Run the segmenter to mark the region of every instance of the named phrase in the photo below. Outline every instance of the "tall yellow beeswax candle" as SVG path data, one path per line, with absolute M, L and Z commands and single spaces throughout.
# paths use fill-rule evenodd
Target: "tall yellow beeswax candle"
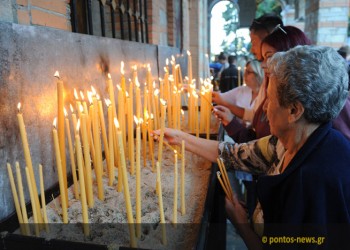
M 123 181 L 124 191 L 125 204 L 126 204 L 127 217 L 131 242 L 131 247 L 136 247 L 137 245 L 135 234 L 134 222 L 130 197 L 129 186 L 125 160 L 124 149 L 122 145 L 122 139 L 121 130 L 119 129 L 119 125 L 118 120 L 114 117 L 114 122 L 116 127 L 118 140 L 118 144 L 120 152 L 121 162 L 122 173 L 123 177 L 122 176 Z
M 30 178 L 29 181 L 30 181 L 33 188 L 35 206 L 40 207 L 39 199 L 38 197 L 37 186 L 35 180 L 31 157 L 29 147 L 27 135 L 24 122 L 23 116 L 21 112 L 21 105 L 22 104 L 18 103 L 18 111 L 17 115 L 19 126 L 22 142 L 25 159 L 26 165 L 28 168 Z M 42 215 L 39 213 L 36 215 L 40 224 L 41 223 L 43 222 Z
M 59 143 L 61 159 L 63 179 L 64 183 L 66 201 L 68 204 L 68 192 L 66 165 L 66 157 L 65 136 L 65 130 L 64 125 L 65 121 L 64 114 L 64 89 L 63 82 L 60 78 L 59 73 L 60 72 L 56 71 L 54 76 L 57 77 L 57 99 L 58 103 L 57 105 L 58 109 L 57 112 L 58 120 L 58 124 L 57 128 L 58 134 Z
M 85 182 L 84 177 L 83 162 L 82 157 L 83 157 L 82 153 L 81 144 L 80 140 L 79 133 L 76 133 L 75 137 L 77 157 L 78 170 L 79 174 L 79 181 L 81 193 L 80 198 L 81 203 L 82 207 L 83 227 L 83 231 L 85 236 L 87 236 L 90 234 L 88 215 L 87 201 L 85 189 Z M 77 124 L 76 132 L 77 131 L 79 131 L 79 124 Z
M 61 202 L 63 218 L 63 223 L 68 223 L 67 204 L 67 200 L 65 196 L 65 189 L 63 177 L 62 165 L 60 153 L 59 143 L 58 136 L 56 128 L 56 117 L 53 124 L 53 131 L 52 129 L 53 134 L 53 138 L 55 151 L 56 157 L 56 161 L 58 176 L 60 192 Z

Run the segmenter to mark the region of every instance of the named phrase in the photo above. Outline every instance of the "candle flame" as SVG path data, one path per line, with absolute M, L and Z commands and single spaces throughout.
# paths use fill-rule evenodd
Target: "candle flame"
M 53 127 L 56 128 L 57 121 L 57 117 L 55 117 L 53 121 Z
M 135 79 L 135 84 L 138 89 L 140 86 L 140 84 L 138 80 L 138 79 L 137 75 Z
M 119 84 L 116 85 L 119 92 L 120 91 L 122 90 L 120 85 Z
M 155 89 L 154 94 L 156 97 L 158 95 L 160 91 L 158 90 L 160 89 Z
M 129 95 L 127 91 L 125 91 L 125 95 L 128 99 L 129 97 Z
M 175 68 L 177 69 L 181 66 L 179 64 L 176 64 Z
M 153 88 L 157 87 L 156 86 L 156 84 L 154 80 L 153 82 Z
M 175 57 L 172 55 L 171 57 L 173 62 L 175 63 Z
M 80 99 L 78 97 L 77 91 L 74 87 L 74 96 L 76 100 Z
M 143 118 L 139 118 L 139 124 L 142 124 L 143 122 Z
M 185 110 L 181 109 L 181 114 L 184 115 L 184 111 Z
M 177 154 L 177 150 L 174 150 L 174 154 Z
M 210 56 L 206 53 L 205 56 L 207 58 Z
M 137 71 L 137 65 L 135 65 L 131 67 L 134 71 Z
M 79 108 L 81 112 L 84 112 L 83 104 L 82 106 L 80 103 Z
M 117 129 L 119 130 L 119 123 L 116 117 L 114 119 L 114 123 Z
M 136 116 L 134 116 L 134 121 L 137 126 L 139 123 L 139 122 Z
M 71 103 L 70 105 L 70 109 L 72 113 L 74 113 L 74 109 Z
M 149 118 L 149 115 L 147 110 L 145 110 L 144 115 L 146 120 L 150 119 Z
M 165 74 L 166 73 L 168 73 L 168 71 L 166 67 L 164 67 Z
M 99 100 L 100 100 L 100 97 L 97 93 L 96 95 L 96 99 Z
M 68 114 L 66 108 L 64 106 L 64 114 L 66 118 Z
M 111 105 L 111 101 L 108 99 L 104 99 L 105 101 L 106 106 L 109 107 Z
M 79 132 L 80 126 L 80 119 L 78 119 L 76 127 L 76 132 Z
M 107 75 L 107 76 L 110 80 L 111 78 L 111 76 L 109 72 Z
M 84 99 L 84 95 L 82 91 L 80 91 L 80 95 L 82 99 L 83 101 Z
M 191 56 L 191 54 L 189 50 L 187 50 L 187 55 L 190 56 Z
M 160 99 L 160 101 L 162 104 L 162 105 L 166 106 L 166 101 L 162 99 Z
M 166 58 L 166 63 L 167 67 L 169 63 L 169 59 L 167 58 Z
M 241 67 L 239 66 L 237 68 L 239 72 L 241 69 Z
M 92 97 L 93 93 L 89 91 L 87 91 L 88 99 L 90 104 L 94 103 L 93 102 Z
M 19 102 L 17 106 L 18 112 L 20 112 L 21 108 L 21 103 Z
M 92 85 L 91 87 L 92 93 L 95 97 L 96 96 L 96 92 L 97 93 L 94 87 Z
M 151 113 L 150 118 L 153 119 L 154 119 L 154 117 L 153 113 Z
M 121 61 L 121 74 L 124 75 L 125 74 L 124 67 L 124 63 L 125 62 Z
M 60 78 L 59 73 L 59 71 L 56 71 L 54 75 L 54 77 L 57 77 L 59 79 Z

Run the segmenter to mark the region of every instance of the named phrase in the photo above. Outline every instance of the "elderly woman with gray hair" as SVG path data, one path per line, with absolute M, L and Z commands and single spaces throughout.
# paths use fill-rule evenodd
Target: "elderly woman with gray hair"
M 215 162 L 218 156 L 224 160 L 226 168 L 233 168 L 262 174 L 258 181 L 258 196 L 263 212 L 264 233 L 263 243 L 269 243 L 270 236 L 291 236 L 286 233 L 296 233 L 298 236 L 307 236 L 308 231 L 302 231 L 306 235 L 301 235 L 292 231 L 286 232 L 291 224 L 302 226 L 309 224 L 316 225 L 316 229 L 313 233 L 321 231 L 327 235 L 311 235 L 327 237 L 325 243 L 335 246 L 344 239 L 339 236 L 340 231 L 333 234 L 329 231 L 323 231 L 326 226 L 336 223 L 350 224 L 350 142 L 339 132 L 332 128 L 331 122 L 339 113 L 343 106 L 348 95 L 348 82 L 347 65 L 334 49 L 325 47 L 311 46 L 299 46 L 287 52 L 278 52 L 269 61 L 270 80 L 267 92 L 267 101 L 265 107 L 269 121 L 272 135 L 253 142 L 241 144 L 231 144 L 227 142 L 218 142 L 197 138 L 181 131 L 170 129 L 165 129 L 165 137 L 170 144 L 180 145 L 183 139 L 186 143 L 186 149 Z M 248 247 L 254 249 L 262 247 L 260 238 L 250 227 L 245 210 L 234 197 L 233 203 L 226 199 L 226 208 L 229 218 L 235 225 Z M 271 231 L 272 226 L 277 224 L 278 231 Z M 292 244 L 284 244 L 283 247 L 297 247 Z M 275 147 L 278 142 L 280 150 L 275 151 Z M 159 135 L 159 130 L 154 132 Z

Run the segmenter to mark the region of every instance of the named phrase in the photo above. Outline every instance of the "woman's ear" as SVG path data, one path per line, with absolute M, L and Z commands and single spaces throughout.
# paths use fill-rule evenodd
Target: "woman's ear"
M 296 103 L 291 104 L 289 108 L 290 112 L 289 111 L 289 116 L 288 121 L 291 123 L 298 121 L 302 116 L 304 112 L 304 108 L 302 104 L 300 102 L 296 102 Z

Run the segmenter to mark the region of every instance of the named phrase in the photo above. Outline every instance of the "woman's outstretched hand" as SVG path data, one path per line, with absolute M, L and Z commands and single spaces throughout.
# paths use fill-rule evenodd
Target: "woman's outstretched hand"
M 182 140 L 181 139 L 181 134 L 182 132 L 178 130 L 170 128 L 165 128 L 164 131 L 164 140 L 165 140 L 171 145 L 181 145 Z M 158 142 L 161 132 L 161 130 L 154 130 L 152 133 L 154 140 L 157 140 Z
M 224 126 L 225 126 L 229 123 L 230 123 L 234 116 L 228 108 L 224 106 L 216 106 L 213 110 L 214 115 L 221 121 Z

